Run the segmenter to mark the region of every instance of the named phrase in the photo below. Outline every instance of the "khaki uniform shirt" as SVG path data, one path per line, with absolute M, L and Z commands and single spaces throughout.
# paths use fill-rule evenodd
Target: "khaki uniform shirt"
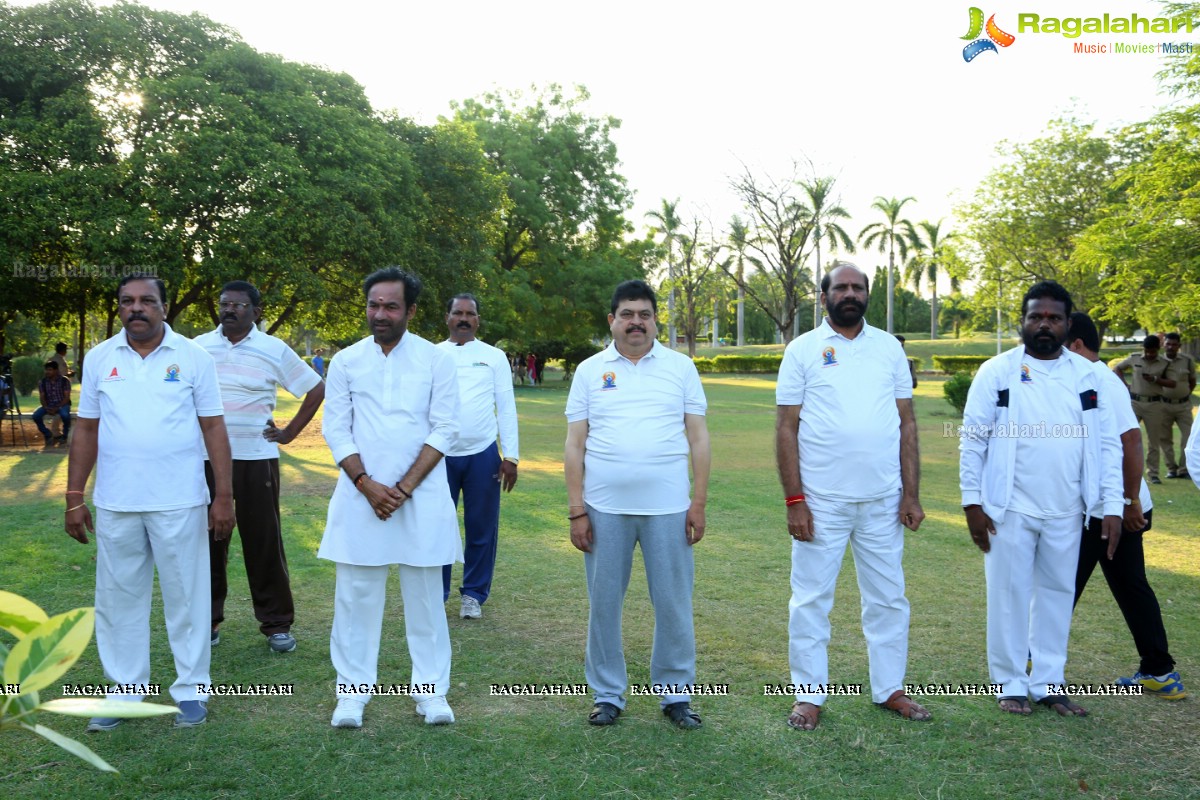
M 1178 400 L 1189 397 L 1192 392 L 1190 379 L 1194 374 L 1195 365 L 1192 357 L 1179 352 L 1174 360 L 1166 360 L 1161 354 L 1159 360 L 1165 360 L 1167 364 L 1165 372 L 1166 378 L 1176 381 L 1176 387 L 1160 387 L 1163 398 Z
M 1143 400 L 1150 397 L 1161 397 L 1164 389 L 1158 384 L 1147 381 L 1146 377 L 1152 375 L 1156 378 L 1162 377 L 1166 370 L 1168 362 L 1161 353 L 1155 361 L 1146 361 L 1143 353 L 1134 353 L 1123 360 L 1116 366 L 1115 370 L 1132 369 L 1132 391 L 1134 395 L 1139 395 L 1134 400 Z

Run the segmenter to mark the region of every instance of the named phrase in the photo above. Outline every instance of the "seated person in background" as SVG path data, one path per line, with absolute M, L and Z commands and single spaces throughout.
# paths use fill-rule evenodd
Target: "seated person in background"
M 56 440 L 63 442 L 67 441 L 70 425 L 70 403 L 71 385 L 69 379 L 60 374 L 58 364 L 54 361 L 47 361 L 44 366 L 45 376 L 38 384 L 38 389 L 41 406 L 31 415 L 35 424 L 44 437 L 47 447 L 51 444 L 53 439 L 52 434 L 42 421 L 46 414 L 56 414 L 62 419 L 62 433 Z

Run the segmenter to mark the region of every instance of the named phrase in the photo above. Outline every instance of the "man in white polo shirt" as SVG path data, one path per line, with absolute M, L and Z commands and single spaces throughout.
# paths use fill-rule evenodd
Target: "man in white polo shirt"
M 1000 686 L 997 701 L 1002 712 L 1023 715 L 1033 712 L 1028 697 L 1064 716 L 1084 716 L 1087 712 L 1065 695 L 1064 682 L 1068 638 L 1076 584 L 1083 514 L 1102 516 L 1099 535 L 1111 559 L 1120 539 L 1123 509 L 1122 452 L 1112 413 L 1115 400 L 1088 360 L 1064 348 L 1073 304 L 1067 290 L 1051 280 L 1032 285 L 1022 300 L 1022 344 L 983 363 L 973 380 L 965 406 L 960 441 L 960 482 L 965 516 L 971 538 L 984 554 L 987 601 L 987 648 L 990 682 Z
M 451 497 L 457 506 L 460 493 L 463 499 L 465 544 L 460 616 L 465 619 L 479 619 L 482 615 L 482 606 L 489 597 L 497 553 L 501 490 L 511 492 L 517 480 L 519 453 L 517 417 L 510 366 L 505 352 L 476 339 L 480 316 L 477 299 L 469 292 L 454 296 L 448 303 L 447 323 L 449 338 L 437 346 L 446 349 L 456 362 L 460 400 L 460 426 L 457 444 L 446 456 L 445 463 Z M 443 596 L 449 598 L 452 569 L 450 564 L 443 567 Z
M 259 289 L 246 281 L 232 281 L 222 288 L 218 302 L 221 327 L 194 339 L 215 359 L 233 460 L 233 485 L 236 518 L 255 616 L 272 652 L 292 652 L 297 644 L 290 631 L 294 621 L 294 607 L 281 528 L 279 506 L 280 478 L 278 445 L 290 443 L 308 424 L 324 400 L 324 382 L 284 341 L 256 329 L 263 312 Z M 217 645 L 227 593 L 227 567 L 230 538 L 210 537 L 210 561 L 212 610 L 211 643 Z M 273 415 L 279 386 L 304 399 L 294 418 L 282 430 L 274 425 Z M 212 486 L 212 466 L 206 463 L 206 477 Z
M 931 714 L 904 694 L 909 618 L 902 565 L 905 527 L 916 532 L 924 517 L 919 498 L 919 455 L 909 366 L 899 341 L 864 322 L 870 289 L 867 277 L 852 264 L 840 261 L 823 277 L 821 298 L 828 314 L 820 326 L 788 344 L 777 381 L 777 465 L 785 496 L 788 530 L 793 539 L 789 628 L 789 659 L 796 696 L 787 724 L 800 731 L 816 728 L 829 686 L 827 647 L 830 636 L 829 613 L 846 545 L 851 544 L 862 598 L 862 627 L 867 642 L 872 700 L 907 719 L 926 720 Z
M 90 531 L 97 537 L 96 643 L 106 676 L 115 685 L 141 687 L 150 682 L 150 613 L 155 567 L 158 571 L 166 626 L 178 676 L 169 691 L 182 712 L 174 719 L 177 727 L 199 726 L 207 716 L 204 688 L 210 685 L 207 529 L 227 538 L 234 524 L 230 453 L 214 360 L 197 344 L 174 333 L 165 323 L 166 289 L 156 277 L 133 276 L 122 279 L 117 290 L 118 312 L 124 329 L 89 352 L 84 362 L 77 422 L 70 449 L 65 530 L 85 545 Z M 95 527 L 83 494 L 93 466 L 98 471 L 92 498 L 98 510 Z M 215 473 L 215 493 L 210 507 L 203 466 L 206 449 Z M 88 731 L 110 730 L 122 722 L 119 718 L 93 718 Z M 141 701 L 143 694 L 129 693 L 109 698 Z
M 692 608 L 693 546 L 704 534 L 711 447 L 705 422 L 706 400 L 696 368 L 689 358 L 666 348 L 655 340 L 657 307 L 654 292 L 644 281 L 626 281 L 616 288 L 608 318 L 613 339 L 611 346 L 581 363 L 575 372 L 566 408 L 568 427 L 564 461 L 571 543 L 583 552 L 590 605 L 585 673 L 596 699 L 588 721 L 595 725 L 611 725 L 623 711 L 628 680 L 621 633 L 623 602 L 630 576 L 635 545 L 640 542 L 655 619 L 650 681 L 661 689 L 663 713 L 679 728 L 699 728 L 702 720 L 690 707 L 690 687 L 695 681 L 695 645 Z M 693 485 L 689 500 L 688 463 L 691 454 Z

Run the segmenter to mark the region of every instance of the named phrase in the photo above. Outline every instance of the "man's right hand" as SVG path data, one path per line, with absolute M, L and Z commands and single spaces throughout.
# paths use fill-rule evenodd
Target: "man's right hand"
M 591 552 L 591 545 L 593 541 L 593 533 L 589 517 L 586 513 L 581 516 L 570 521 L 570 538 L 573 545 L 581 551 L 586 553 Z
M 382 484 L 367 476 L 362 481 L 359 491 L 365 495 L 377 517 L 382 520 L 386 520 L 408 499 L 395 487 Z
M 88 506 L 84 503 L 80 507 L 66 512 L 65 517 L 65 530 L 67 534 L 81 543 L 86 544 L 90 542 L 87 533 L 94 533 L 94 524 Z
M 986 553 L 990 552 L 990 535 L 995 535 L 995 530 L 993 522 L 984 511 L 980 505 L 971 505 L 964 508 L 969 532 L 972 539 L 982 552 Z
M 806 501 L 787 506 L 787 522 L 789 535 L 797 541 L 803 542 L 812 541 L 814 537 L 813 520 L 812 513 Z

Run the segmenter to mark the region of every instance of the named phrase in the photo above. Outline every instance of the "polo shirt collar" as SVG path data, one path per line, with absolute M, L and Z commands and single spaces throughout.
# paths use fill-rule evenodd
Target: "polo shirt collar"
M 251 328 L 247 335 L 235 343 L 229 341 L 225 335 L 222 326 L 218 325 L 216 328 L 216 334 L 227 344 L 231 346 L 237 346 L 250 340 L 260 333 L 256 324 L 251 326 Z
M 863 319 L 863 325 L 855 339 L 848 339 L 832 328 L 828 316 L 825 315 L 819 328 L 822 339 L 839 338 L 849 341 L 853 341 L 860 338 L 869 337 L 875 329 Z
M 615 340 L 601 353 L 602 360 L 611 362 L 625 357 L 616 349 Z M 638 360 L 659 356 L 665 347 L 657 339 L 653 341 L 651 349 Z
M 173 350 L 178 348 L 178 343 L 179 335 L 175 333 L 165 321 L 163 323 L 164 335 L 162 340 L 154 352 L 164 348 Z M 133 348 L 129 343 L 127 331 L 123 327 L 122 332 L 123 336 L 120 342 L 120 346 L 132 350 Z

